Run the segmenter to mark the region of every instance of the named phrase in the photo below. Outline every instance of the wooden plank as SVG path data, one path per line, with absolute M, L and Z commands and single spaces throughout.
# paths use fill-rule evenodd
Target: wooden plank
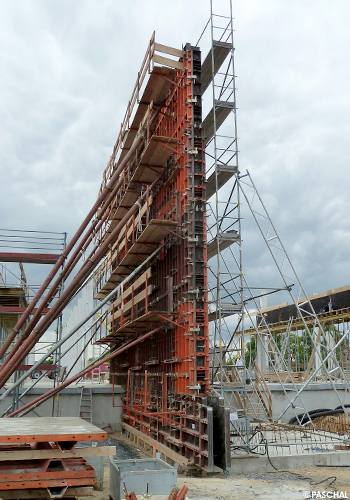
M 124 423 L 121 423 L 122 428 L 130 434 L 136 439 L 137 438 L 147 444 L 151 446 L 155 445 L 156 450 L 163 454 L 169 458 L 174 462 L 181 465 L 190 465 L 189 460 L 184 457 L 176 452 L 165 445 L 157 441 L 143 433 Z
M 125 314 L 126 312 L 132 308 L 132 306 L 145 299 L 146 295 L 150 295 L 152 291 L 152 285 L 149 285 L 147 289 L 147 293 L 146 294 L 146 290 L 141 291 L 140 293 L 135 296 L 133 302 L 131 298 L 125 305 L 124 303 L 123 309 L 119 309 L 115 312 L 113 317 L 113 315 L 109 316 L 107 320 L 107 324 L 109 324 L 114 320 L 118 318 L 121 314 Z
M 151 165 L 156 166 L 163 167 L 175 148 L 176 144 L 178 144 L 178 139 L 168 137 L 164 136 L 153 136 L 150 140 L 147 146 L 142 153 L 140 160 L 140 164 L 145 165 Z
M 19 422 L 17 419 L 3 419 L 0 428 L 0 443 L 6 443 L 43 442 L 49 441 L 53 442 L 62 441 L 103 440 L 107 439 L 107 433 L 88 422 L 78 417 L 45 417 L 39 418 L 22 417 Z
M 315 341 L 314 344 L 311 355 L 309 359 L 308 365 L 303 378 L 303 381 L 307 380 L 307 379 L 309 376 L 312 369 L 315 355 L 316 349 L 319 347 L 321 336 L 323 332 L 321 328 L 320 327 Z
M 236 367 L 233 364 L 232 369 L 232 378 L 233 382 L 241 387 L 243 385 L 238 375 Z M 245 407 L 244 399 L 243 398 L 239 391 L 235 391 L 234 394 L 235 397 L 238 403 L 242 409 Z
M 150 75 L 140 101 L 130 128 L 126 131 L 120 156 L 117 163 L 117 167 L 124 158 L 132 144 L 136 136 L 140 123 L 146 112 L 149 104 L 153 101 L 154 105 L 158 106 L 163 104 L 171 84 L 171 82 L 162 77 L 165 76 L 170 79 L 174 77 L 176 73 L 175 69 L 163 67 L 154 67 Z
M 125 231 L 127 231 L 127 238 L 129 238 L 134 228 L 147 211 L 147 210 L 151 205 L 153 199 L 151 195 L 148 199 L 148 204 L 146 201 L 141 209 L 137 214 L 135 218 L 133 224 L 133 217 L 124 225 L 119 234 L 116 242 L 113 244 L 112 248 L 113 252 L 117 247 L 119 247 L 117 251 L 120 251 L 120 245 L 124 246 L 123 245 L 125 240 Z M 116 256 L 115 252 L 112 257 L 112 263 Z
M 182 50 L 177 49 L 164 45 L 163 45 L 156 42 L 154 44 L 155 50 L 160 52 L 175 56 L 181 58 L 182 58 L 184 54 Z
M 27 489 L 25 490 L 0 490 L 0 495 L 2 500 L 20 500 L 43 499 L 48 499 L 52 498 L 46 489 Z M 89 497 L 93 496 L 93 487 L 68 487 L 65 493 L 62 498 Z
M 136 289 L 146 281 L 146 276 L 148 280 L 151 276 L 151 268 L 148 268 L 146 272 L 141 275 L 128 289 L 124 291 L 123 295 L 125 300 L 128 296 L 132 294 L 132 288 Z M 120 306 L 121 298 L 120 296 L 108 309 L 108 313 L 112 312 L 114 306 L 115 309 Z
M 154 62 L 172 68 L 183 70 L 183 63 L 172 60 L 172 59 L 157 55 L 158 54 L 154 54 L 153 59 Z
M 72 451 L 63 451 L 56 449 L 35 450 L 31 449 L 17 451 L 0 451 L 0 461 L 19 460 L 34 460 L 51 459 L 74 458 L 105 456 L 116 456 L 116 447 L 112 446 L 107 446 L 105 447 L 92 447 L 76 448 Z
M 169 234 L 167 230 L 168 228 L 172 230 L 179 224 L 175 221 L 172 221 L 153 219 L 143 231 L 138 239 L 133 244 L 121 261 L 118 267 L 113 271 L 112 275 L 117 275 L 118 271 L 121 266 L 133 266 L 137 267 L 142 259 L 135 254 L 145 255 L 149 255 L 155 250 L 143 244 L 148 243 L 158 244 Z

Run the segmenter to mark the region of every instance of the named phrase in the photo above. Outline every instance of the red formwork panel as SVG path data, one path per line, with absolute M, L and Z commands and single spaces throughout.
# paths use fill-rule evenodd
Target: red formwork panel
M 24 479 L 21 481 L 12 481 L 2 482 L 0 485 L 0 496 L 2 491 L 21 489 L 34 489 L 38 488 L 42 489 L 61 488 L 65 488 L 75 486 L 85 486 L 92 485 L 96 483 L 96 477 L 86 477 L 80 478 L 76 478 L 62 479 L 53 479 L 31 480 Z
M 55 480 L 61 479 L 68 480 L 78 478 L 95 478 L 95 471 L 88 462 L 82 458 L 71 458 L 69 459 L 60 459 L 50 460 L 47 464 L 43 464 L 44 461 L 38 460 L 22 461 L 12 461 L 0 462 L 0 491 L 2 488 L 3 483 L 15 482 L 32 481 Z
M 63 449 L 73 449 L 75 445 L 78 441 L 94 441 L 107 439 L 107 433 L 95 426 L 77 417 L 53 417 L 31 418 L 22 417 L 21 419 L 2 419 L 2 423 L 0 427 L 0 443 L 26 443 L 55 442 Z
M 104 431 L 80 418 L 63 417 L 51 418 L 35 418 L 3 419 L 0 428 L 0 493 L 12 490 L 30 490 L 39 489 L 43 494 L 52 495 L 63 495 L 67 487 L 80 487 L 91 486 L 97 482 L 95 471 L 84 458 L 78 456 L 73 458 L 64 455 L 73 451 L 78 441 L 105 440 L 107 436 Z M 57 454 L 57 458 L 43 458 L 48 452 Z M 8 460 L 8 453 L 15 452 L 16 460 Z M 56 488 L 59 492 L 55 493 Z
M 201 467 L 209 470 L 212 465 L 212 446 L 208 420 L 212 417 L 203 400 L 209 393 L 209 357 L 208 304 L 205 148 L 202 126 L 201 77 L 201 54 L 199 49 L 188 44 L 184 48 L 178 69 L 162 77 L 169 83 L 163 102 L 159 100 L 138 114 L 139 135 L 144 140 L 121 174 L 122 184 L 110 208 L 112 228 L 152 183 L 152 188 L 147 199 L 120 232 L 96 278 L 95 297 L 102 298 L 138 266 L 146 252 L 141 245 L 143 235 L 147 232 L 152 221 L 159 220 L 164 224 L 164 232 L 159 237 L 158 246 L 163 245 L 156 258 L 127 284 L 109 307 L 107 322 L 110 329 L 106 337 L 98 341 L 117 347 L 157 328 L 158 332 L 139 343 L 111 361 L 111 373 L 112 381 L 126 388 L 123 422 L 169 445 Z M 150 240 L 147 255 L 151 254 L 157 247 Z M 140 100 L 140 105 L 148 102 L 144 95 Z
M 159 333 L 130 350 L 112 364 L 113 378 L 118 383 L 126 386 L 129 368 L 133 379 L 133 388 L 140 390 L 138 397 L 143 394 L 155 400 L 163 395 L 161 374 L 167 374 L 167 391 L 171 394 L 208 394 L 209 382 L 208 308 L 207 298 L 206 215 L 204 145 L 201 126 L 201 72 L 200 50 L 187 45 L 183 59 L 183 69 L 177 71 L 156 125 L 152 133 L 162 139 L 163 149 L 167 146 L 171 154 L 163 169 L 162 178 L 153 190 L 150 205 L 138 222 L 147 226 L 149 220 L 171 221 L 177 224 L 172 231 L 178 238 L 171 234 L 165 240 L 167 244 L 151 267 L 148 279 L 130 292 L 130 283 L 123 297 L 129 296 L 127 304 L 121 300 L 110 308 L 110 317 L 107 321 L 112 328 L 105 341 L 112 341 L 117 346 L 129 336 L 145 333 L 156 326 L 163 325 L 165 334 Z M 113 254 L 113 259 L 121 264 L 127 255 L 125 242 L 119 258 L 118 249 Z M 149 377 L 149 389 L 145 394 L 141 375 L 147 369 Z M 132 241 L 136 233 L 126 227 L 128 241 Z M 153 310 L 153 319 L 152 325 L 141 319 L 151 315 Z M 140 151 L 140 161 L 136 161 L 136 170 L 142 162 L 145 154 Z M 116 277 L 105 284 L 110 290 Z M 110 276 L 118 272 L 118 265 L 112 268 Z M 126 183 L 123 192 L 123 197 L 131 185 Z M 126 267 L 120 276 L 120 282 L 127 272 Z M 132 170 L 132 161 L 127 168 Z M 114 209 L 118 212 L 118 202 Z

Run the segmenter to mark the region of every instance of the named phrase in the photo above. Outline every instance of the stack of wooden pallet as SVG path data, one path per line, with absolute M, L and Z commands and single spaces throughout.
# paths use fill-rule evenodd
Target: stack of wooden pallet
M 97 427 L 79 418 L 54 418 L 27 418 L 1 419 L 0 430 L 0 498 L 4 500 L 9 499 L 23 499 L 76 498 L 80 496 L 92 496 L 92 487 L 96 482 L 96 476 L 95 471 L 84 458 L 90 457 L 115 455 L 115 447 L 75 447 L 79 441 L 98 441 L 107 439 L 107 434 Z

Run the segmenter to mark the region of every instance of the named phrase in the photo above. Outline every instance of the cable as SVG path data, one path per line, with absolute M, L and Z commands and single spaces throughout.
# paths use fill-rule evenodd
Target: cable
M 335 414 L 344 413 L 343 407 L 339 406 L 334 409 L 320 409 L 309 411 L 310 412 L 300 414 L 292 418 L 289 422 L 290 425 L 296 425 L 298 422 L 301 426 L 308 423 L 314 419 L 318 417 L 331 415 Z M 345 404 L 344 408 L 350 408 L 350 404 Z
M 270 459 L 268 447 L 268 443 L 262 432 L 261 427 L 262 426 L 258 425 L 251 436 L 248 441 L 248 445 L 256 435 L 260 434 L 261 438 L 259 442 L 253 447 L 249 448 L 249 452 L 253 453 L 254 454 L 262 456 L 266 455 L 270 464 L 276 471 L 278 470 L 273 464 Z M 242 449 L 246 450 L 246 446 L 231 446 L 231 450 Z M 264 446 L 265 448 L 264 452 L 260 453 L 255 451 L 259 446 Z
M 335 482 L 337 478 L 336 476 L 331 476 L 327 478 L 322 480 L 323 481 L 316 482 L 310 481 L 310 485 L 314 486 L 317 485 L 321 484 L 329 480 L 329 479 L 333 479 L 332 480 L 327 486 L 332 488 L 335 491 L 337 491 L 337 488 L 334 486 L 333 485 Z

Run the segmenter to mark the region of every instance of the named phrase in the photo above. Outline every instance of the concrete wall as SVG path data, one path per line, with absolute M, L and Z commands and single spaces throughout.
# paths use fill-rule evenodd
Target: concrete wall
M 350 404 L 350 393 L 346 391 L 345 384 L 334 384 L 342 401 L 340 401 L 330 383 L 324 383 L 318 382 L 316 383 L 311 383 L 304 389 L 299 397 L 294 401 L 295 409 L 290 407 L 280 419 L 283 422 L 287 422 L 295 416 L 295 412 L 299 414 L 304 412 L 304 408 L 308 411 L 324 408 L 334 409 L 342 403 L 346 404 Z M 272 395 L 273 407 L 273 415 L 274 419 L 278 420 L 280 415 L 288 404 L 288 400 L 292 400 L 295 394 L 295 389 L 300 389 L 303 384 L 295 384 L 295 388 L 292 384 L 284 384 L 284 388 L 287 394 L 287 397 L 279 383 L 267 383 Z
M 275 421 L 279 421 L 287 423 L 298 414 L 304 413 L 305 410 L 309 411 L 319 409 L 334 409 L 342 404 L 350 404 L 350 393 L 346 391 L 345 384 L 335 384 L 339 397 L 337 395 L 330 383 L 316 382 L 318 383 L 310 383 L 302 392 L 300 396 L 293 401 L 293 399 L 297 391 L 300 390 L 303 384 L 284 384 L 284 388 L 278 383 L 267 383 L 272 396 L 273 417 Z M 239 404 L 235 396 L 236 391 L 228 388 L 224 391 L 225 405 L 232 408 L 240 408 Z M 257 396 L 249 396 L 256 401 L 258 400 Z M 292 400 L 295 408 L 288 404 Z M 238 392 L 243 395 L 242 389 Z M 288 406 L 288 410 L 284 411 Z
M 110 425 L 114 431 L 120 431 L 122 395 L 124 394 L 124 388 L 117 386 L 114 387 L 114 403 L 116 407 L 113 407 L 112 400 L 112 385 L 92 385 L 88 385 L 92 391 L 92 423 L 101 428 Z M 58 395 L 60 412 L 58 415 L 63 417 L 70 416 L 75 417 L 79 416 L 79 412 L 81 392 L 81 386 L 72 386 L 64 389 Z M 45 417 L 52 416 L 53 404 L 53 398 L 51 398 L 25 416 L 31 417 Z M 24 396 L 20 403 L 26 404 L 46 392 L 53 387 L 33 387 L 31 391 Z M 12 395 L 9 395 L 0 405 L 0 412 L 3 413 L 12 403 Z M 20 389 L 20 394 L 25 390 Z M 84 388 L 88 386 L 85 383 Z M 53 416 L 57 416 L 56 412 Z

